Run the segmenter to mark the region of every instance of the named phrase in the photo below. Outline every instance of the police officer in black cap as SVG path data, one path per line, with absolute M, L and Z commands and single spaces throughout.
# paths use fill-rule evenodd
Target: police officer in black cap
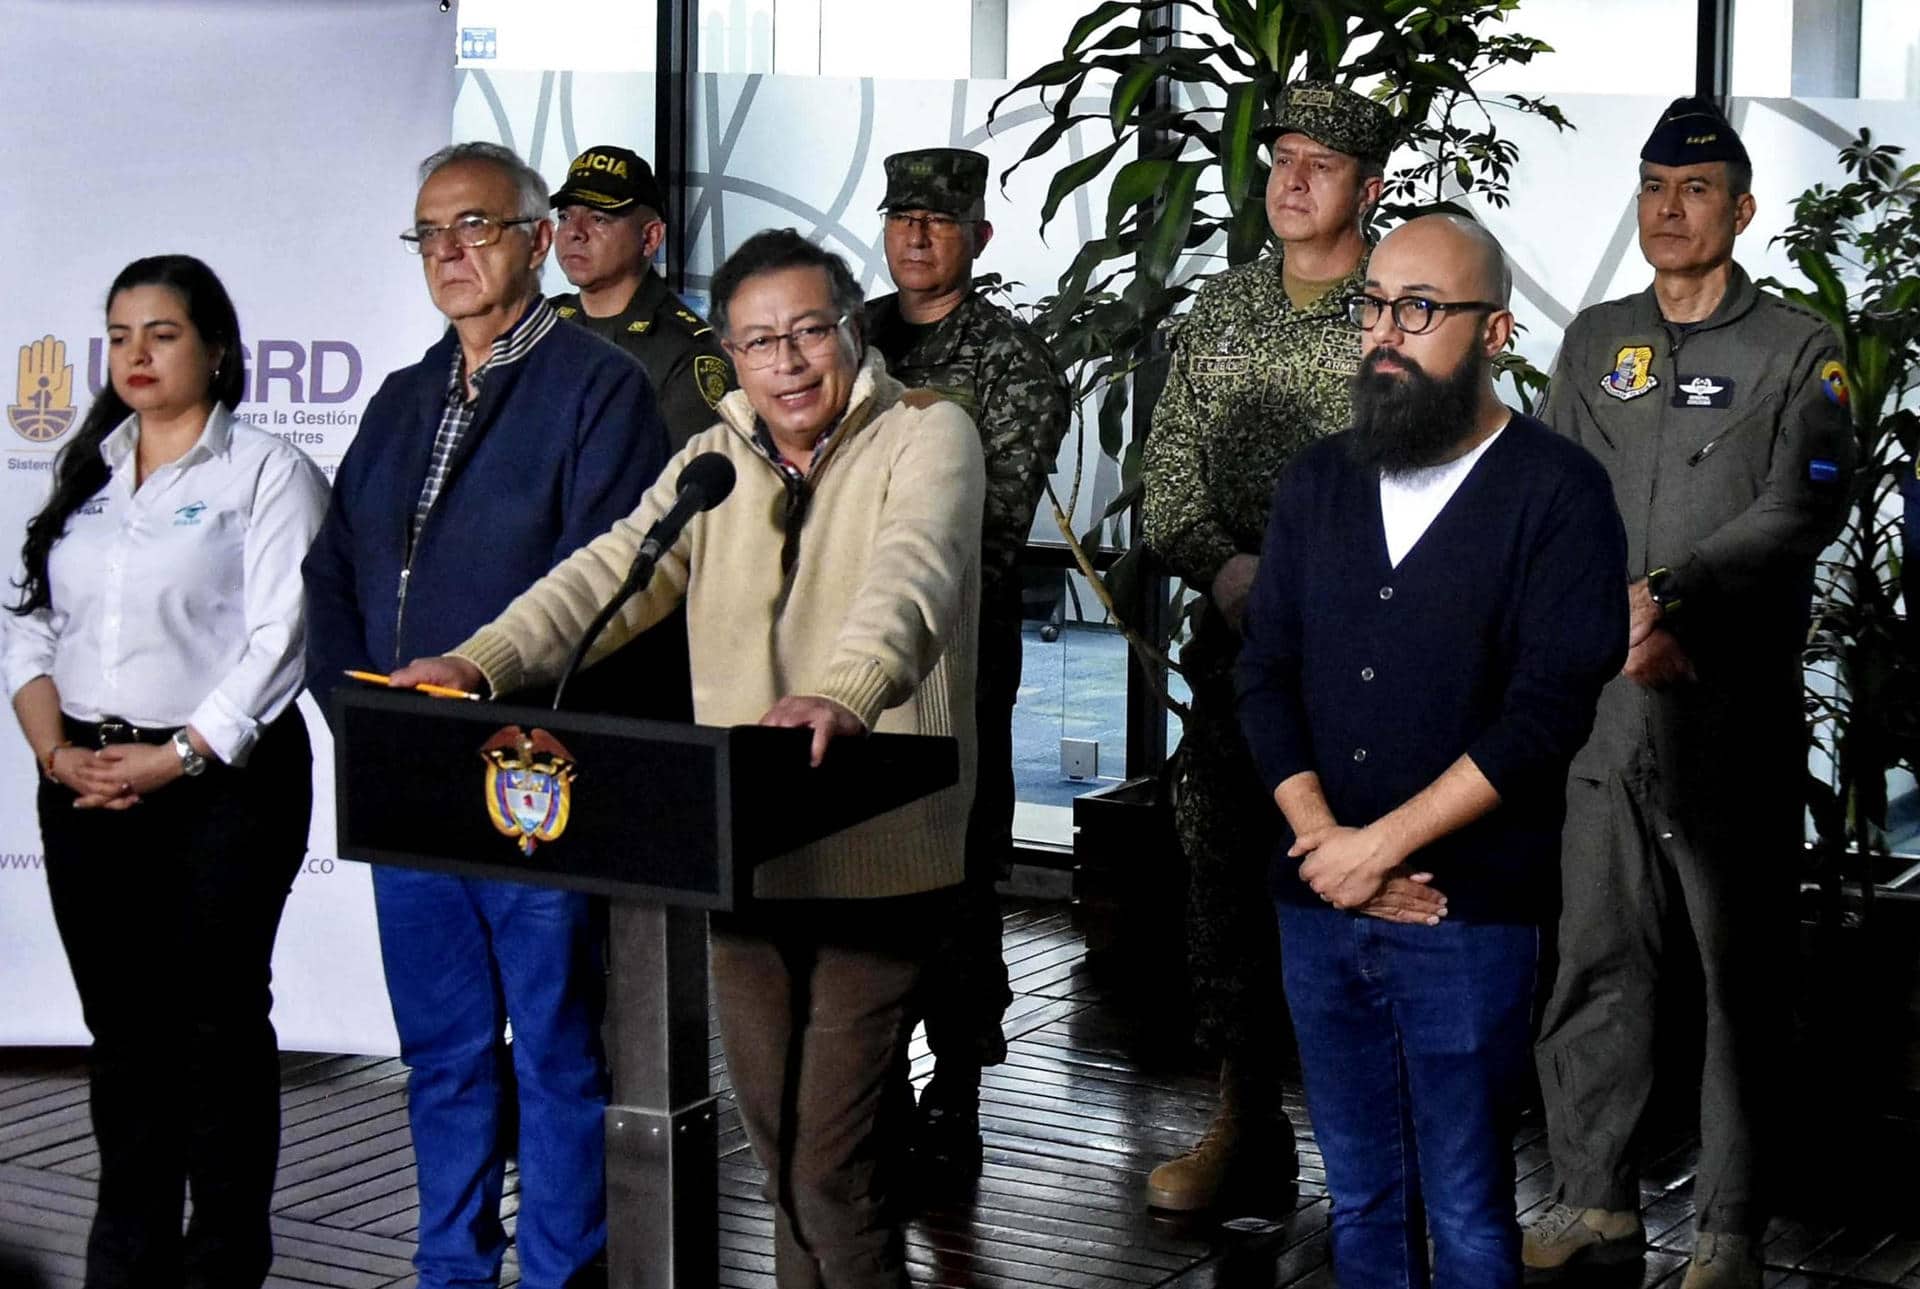
M 718 400 L 736 385 L 731 367 L 709 324 L 672 293 L 650 266 L 665 237 L 664 198 L 649 164 L 629 149 L 602 146 L 588 149 L 572 161 L 566 183 L 550 198 L 556 213 L 555 251 L 560 267 L 577 292 L 555 296 L 551 302 L 560 315 L 621 346 L 646 368 L 674 450 L 715 423 Z
M 1754 215 L 1749 156 L 1731 125 L 1710 100 L 1684 98 L 1668 107 L 1643 149 L 1637 200 L 1640 246 L 1655 275 L 1647 291 L 1584 310 L 1566 331 L 1543 419 L 1584 446 L 1608 468 L 1629 538 L 1631 650 L 1623 671 L 1603 693 L 1593 735 L 1571 768 L 1562 859 L 1563 897 L 1558 971 L 1536 1049 L 1557 1183 L 1554 1204 L 1529 1227 L 1522 1252 L 1530 1281 L 1595 1264 L 1636 1261 L 1645 1250 L 1634 1148 L 1654 1080 L 1655 1004 L 1675 961 L 1697 951 L 1704 979 L 1705 1052 L 1700 1105 L 1701 1156 L 1693 1195 L 1699 1232 L 1683 1289 L 1760 1285 L 1759 1242 L 1767 1217 L 1761 1178 L 1773 1175 L 1766 1081 L 1786 1045 L 1788 1021 L 1777 963 L 1791 956 L 1806 755 L 1801 666 L 1814 561 L 1843 522 L 1855 456 L 1839 345 L 1825 322 L 1758 288 L 1732 257 L 1734 241 Z

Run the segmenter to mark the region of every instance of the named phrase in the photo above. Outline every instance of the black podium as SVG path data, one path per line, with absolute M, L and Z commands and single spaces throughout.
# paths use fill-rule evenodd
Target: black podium
M 341 686 L 333 703 L 339 853 L 343 858 L 568 888 L 611 896 L 608 1037 L 612 1089 L 606 1122 L 610 1284 L 616 1289 L 706 1289 L 717 1282 L 716 1125 L 708 1074 L 706 911 L 731 909 L 749 898 L 756 865 L 948 786 L 959 778 L 955 740 L 884 734 L 834 742 L 820 768 L 808 766 L 809 731 L 750 727 L 721 728 L 425 697 L 414 693 Z

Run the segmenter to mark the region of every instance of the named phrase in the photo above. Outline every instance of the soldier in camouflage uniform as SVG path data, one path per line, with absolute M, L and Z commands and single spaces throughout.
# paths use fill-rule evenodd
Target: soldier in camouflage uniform
M 943 147 L 888 156 L 884 250 L 898 292 L 867 304 L 867 335 L 898 380 L 947 396 L 967 410 L 981 433 L 987 472 L 976 712 L 978 776 L 967 841 L 968 867 L 954 943 L 934 958 L 922 996 L 929 1043 L 936 1056 L 936 1071 L 921 1097 L 916 1147 L 924 1166 L 953 1175 L 971 1175 L 979 1170 L 978 1087 L 981 1067 L 1003 1061 L 1007 1049 L 1000 1021 L 1012 997 L 1001 951 L 1001 926 L 994 884 L 1004 873 L 1011 853 L 1013 801 L 1011 718 L 1021 672 L 1021 600 L 1018 567 L 1040 494 L 1069 424 L 1067 387 L 1043 342 L 1020 321 L 973 290 L 973 263 L 993 232 L 983 213 L 988 163 L 980 153 Z
M 673 451 L 715 423 L 717 403 L 735 384 L 732 368 L 709 324 L 672 293 L 650 267 L 665 235 L 664 198 L 648 163 L 628 149 L 604 146 L 590 148 L 572 161 L 566 183 L 550 199 L 557 213 L 554 247 L 559 266 L 578 291 L 551 298 L 557 314 L 626 349 L 646 369 Z
M 1202 287 L 1176 334 L 1168 381 L 1154 411 L 1143 460 L 1145 541 L 1204 600 L 1181 658 L 1194 698 L 1180 747 L 1174 816 L 1189 866 L 1188 948 L 1200 1046 L 1222 1061 L 1221 1100 L 1206 1134 L 1194 1150 L 1153 1170 L 1148 1201 L 1157 1208 L 1188 1210 L 1209 1207 L 1243 1164 L 1290 1179 L 1297 1169 L 1291 1125 L 1279 1103 L 1279 1071 L 1284 1014 L 1274 913 L 1265 870 L 1281 818 L 1259 779 L 1236 722 L 1232 675 L 1240 646 L 1239 623 L 1263 538 L 1274 481 L 1297 448 L 1349 424 L 1349 382 L 1359 366 L 1360 334 L 1345 320 L 1345 296 L 1362 288 L 1368 251 L 1362 225 L 1378 194 L 1397 128 L 1387 108 L 1336 85 L 1302 82 L 1286 88 L 1274 124 L 1266 212 L 1280 246 L 1267 257 L 1218 274 Z

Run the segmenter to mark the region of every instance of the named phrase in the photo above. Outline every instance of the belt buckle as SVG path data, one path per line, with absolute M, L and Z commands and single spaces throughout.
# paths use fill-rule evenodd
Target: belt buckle
M 131 724 L 117 717 L 110 717 L 100 722 L 98 732 L 98 744 L 103 748 L 113 745 L 134 742 L 133 728 Z

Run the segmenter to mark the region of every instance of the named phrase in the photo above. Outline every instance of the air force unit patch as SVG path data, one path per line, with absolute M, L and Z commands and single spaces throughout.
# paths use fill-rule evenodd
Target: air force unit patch
M 1651 370 L 1653 351 L 1652 346 L 1623 346 L 1618 351 L 1613 368 L 1600 379 L 1599 385 L 1603 392 L 1621 401 L 1629 401 L 1651 392 L 1661 384 Z

